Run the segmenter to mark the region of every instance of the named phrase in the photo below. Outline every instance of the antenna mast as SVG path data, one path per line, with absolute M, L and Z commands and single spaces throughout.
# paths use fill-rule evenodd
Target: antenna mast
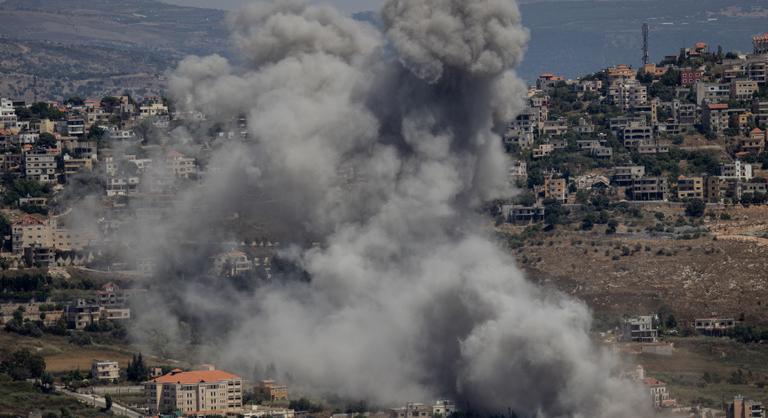
M 646 65 L 649 63 L 649 25 L 645 22 L 642 27 L 643 45 L 643 64 Z

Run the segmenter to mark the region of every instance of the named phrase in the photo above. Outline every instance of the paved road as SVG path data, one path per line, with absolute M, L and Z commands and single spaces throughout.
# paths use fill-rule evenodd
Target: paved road
M 99 408 L 104 408 L 106 404 L 106 401 L 104 397 L 98 395 L 88 394 L 81 394 L 67 390 L 60 386 L 56 387 L 57 392 L 73 397 L 85 404 Z M 130 418 L 143 418 L 144 415 L 118 404 L 113 401 L 112 406 L 112 410 L 116 415 L 129 417 Z

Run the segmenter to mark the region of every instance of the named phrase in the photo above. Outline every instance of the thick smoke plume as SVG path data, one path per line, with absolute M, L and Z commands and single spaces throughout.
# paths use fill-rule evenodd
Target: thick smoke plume
M 183 194 L 171 217 L 158 222 L 142 218 L 135 229 L 138 257 L 157 257 L 156 287 L 162 297 L 147 304 L 138 335 L 161 335 L 168 344 L 190 340 L 202 347 L 199 358 L 257 376 L 278 378 L 301 390 L 388 405 L 450 397 L 488 411 L 514 411 L 521 416 L 556 417 L 640 417 L 644 400 L 629 383 L 614 376 L 618 363 L 590 340 L 590 313 L 583 303 L 527 283 L 510 256 L 494 243 L 476 211 L 478 204 L 507 193 L 505 162 L 497 130 L 519 110 L 526 88 L 511 69 L 521 61 L 528 38 L 515 3 L 510 0 L 389 0 L 383 8 L 384 34 L 324 7 L 309 6 L 299 0 L 253 4 L 232 18 L 234 41 L 246 63 L 243 69 L 218 56 L 187 58 L 171 76 L 171 89 L 180 109 L 202 111 L 210 120 L 226 122 L 242 114 L 247 121 L 248 141 L 222 145 L 211 158 L 204 181 Z M 260 219 L 287 244 L 280 257 L 300 267 L 301 273 L 275 270 L 272 282 L 244 291 L 208 274 L 207 260 L 232 242 L 247 239 L 223 221 L 235 215 L 238 220 Z

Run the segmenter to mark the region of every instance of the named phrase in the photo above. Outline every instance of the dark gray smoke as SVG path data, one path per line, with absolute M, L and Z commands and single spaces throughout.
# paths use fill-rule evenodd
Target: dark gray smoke
M 504 158 L 497 130 L 519 110 L 526 89 L 511 69 L 521 61 L 528 37 L 512 0 L 389 0 L 382 11 L 387 31 L 383 35 L 326 7 L 309 6 L 298 0 L 254 4 L 232 18 L 235 43 L 249 65 L 238 69 L 220 56 L 184 59 L 171 78 L 171 89 L 181 109 L 202 111 L 212 120 L 227 122 L 239 114 L 247 117 L 249 141 L 224 145 L 213 154 L 203 183 L 184 193 L 172 216 L 157 223 L 145 218 L 134 232 L 143 257 L 159 256 L 155 285 L 160 297 L 144 311 L 138 335 L 162 337 L 164 348 L 190 340 L 201 345 L 200 359 L 244 371 L 289 381 L 294 389 L 390 405 L 451 397 L 489 411 L 513 410 L 526 417 L 643 417 L 644 398 L 631 384 L 615 377 L 616 359 L 590 340 L 590 313 L 583 303 L 527 283 L 510 256 L 495 245 L 475 209 L 480 202 L 507 194 Z M 251 220 L 262 220 L 267 230 L 284 240 L 280 257 L 299 267 L 298 271 L 275 269 L 271 283 L 243 291 L 222 278 L 208 276 L 210 256 L 227 249 L 227 242 L 251 241 L 239 227 Z

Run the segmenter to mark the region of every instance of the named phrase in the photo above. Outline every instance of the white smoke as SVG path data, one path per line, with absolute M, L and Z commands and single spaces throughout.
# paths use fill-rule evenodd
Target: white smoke
M 186 58 L 172 76 L 170 88 L 181 108 L 201 111 L 214 120 L 227 121 L 240 114 L 247 117 L 250 142 L 217 149 L 204 182 L 185 193 L 171 221 L 141 228 L 137 235 L 147 253 L 161 255 L 157 289 L 162 297 L 144 312 L 141 330 L 165 329 L 169 341 L 188 337 L 207 344 L 200 356 L 229 367 L 288 380 L 294 389 L 390 405 L 449 396 L 485 411 L 514 411 L 522 416 L 557 417 L 643 417 L 644 398 L 627 382 L 614 377 L 617 361 L 590 340 L 590 313 L 584 304 L 528 283 L 508 255 L 491 240 L 476 205 L 507 192 L 503 152 L 497 130 L 520 109 L 524 86 L 511 70 L 522 58 L 528 36 L 512 0 L 389 0 L 383 8 L 386 31 L 383 35 L 330 9 L 292 0 L 250 6 L 232 19 L 235 42 L 248 64 L 243 70 L 219 56 Z M 310 281 L 290 280 L 277 274 L 272 283 L 243 294 L 232 289 L 223 278 L 211 283 L 200 266 L 227 239 L 244 240 L 236 231 L 215 224 L 235 211 L 244 219 L 264 219 L 295 243 L 282 254 L 306 271 Z M 200 252 L 178 249 L 181 242 L 211 243 Z M 196 320 L 192 330 L 168 322 L 176 316 Z

